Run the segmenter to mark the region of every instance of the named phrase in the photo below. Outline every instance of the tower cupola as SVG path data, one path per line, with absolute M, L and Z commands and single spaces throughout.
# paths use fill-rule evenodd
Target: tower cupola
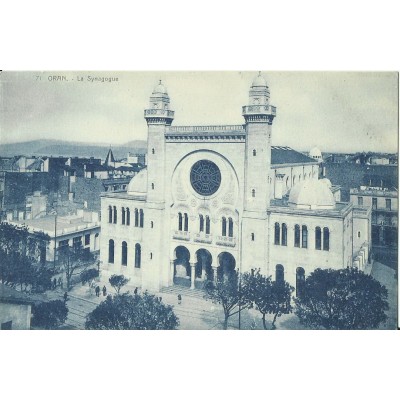
M 169 126 L 172 122 L 174 117 L 174 111 L 169 109 L 170 105 L 170 99 L 166 87 L 163 85 L 161 79 L 158 84 L 154 88 L 149 101 L 149 108 L 145 109 L 144 116 L 148 124 L 164 124 Z

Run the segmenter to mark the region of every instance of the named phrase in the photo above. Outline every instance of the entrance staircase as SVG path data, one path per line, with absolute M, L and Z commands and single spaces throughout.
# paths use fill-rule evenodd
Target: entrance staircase
M 200 299 L 204 299 L 204 297 L 206 293 L 204 290 L 198 289 L 191 289 L 187 287 L 179 285 L 172 285 L 174 286 L 166 287 L 161 289 L 160 293 L 164 293 L 175 294 L 177 297 L 179 294 L 183 297 L 191 297 Z

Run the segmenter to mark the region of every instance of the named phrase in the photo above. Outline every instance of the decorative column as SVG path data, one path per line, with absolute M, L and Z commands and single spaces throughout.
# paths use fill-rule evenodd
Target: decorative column
M 215 284 L 217 284 L 218 274 L 217 276 L 218 271 L 218 267 L 216 266 L 212 266 L 213 274 L 213 279 Z
M 195 287 L 195 271 L 196 263 L 190 263 L 191 269 L 191 284 L 190 289 L 194 289 Z
M 206 280 L 206 261 L 205 257 L 202 257 L 201 260 L 202 267 L 201 280 L 204 281 Z
M 170 265 L 169 282 L 169 286 L 172 286 L 174 282 L 175 264 L 176 259 L 171 259 L 170 261 Z

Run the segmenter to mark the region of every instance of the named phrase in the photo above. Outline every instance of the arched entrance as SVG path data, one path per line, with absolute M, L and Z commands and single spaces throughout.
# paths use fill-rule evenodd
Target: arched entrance
M 218 259 L 218 279 L 225 279 L 229 278 L 229 275 L 235 270 L 236 264 L 235 257 L 234 259 L 233 255 L 227 252 L 223 252 L 219 254 Z
M 195 270 L 196 272 L 196 278 L 198 278 L 202 280 L 200 281 L 212 280 L 213 278 L 212 263 L 212 257 L 209 251 L 205 249 L 199 249 L 196 253 L 197 261 Z
M 173 280 L 174 284 L 186 286 L 190 286 L 191 269 L 190 266 L 190 252 L 186 247 L 182 246 L 178 246 L 175 250 L 176 259 L 174 265 L 174 276 Z

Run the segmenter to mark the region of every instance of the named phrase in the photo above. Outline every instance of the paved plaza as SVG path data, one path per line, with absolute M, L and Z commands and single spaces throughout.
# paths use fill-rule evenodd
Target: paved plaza
M 188 288 L 175 285 L 155 294 L 162 298 L 163 302 L 172 306 L 180 322 L 179 329 L 188 330 L 215 330 L 222 329 L 224 317 L 222 307 L 218 304 L 214 304 L 209 300 L 204 299 L 204 292 L 198 289 L 192 290 Z M 69 293 L 68 305 L 69 311 L 67 320 L 62 329 L 84 329 L 86 315 L 105 299 L 102 293 L 97 297 L 93 289 L 89 289 L 88 285 L 76 284 Z M 381 325 L 380 329 L 397 329 L 397 281 L 393 270 L 385 265 L 375 261 L 372 267 L 371 275 L 387 287 L 389 304 L 388 319 L 385 323 Z M 261 314 L 255 310 L 242 310 L 240 316 L 240 329 L 248 330 L 255 329 L 262 329 Z M 306 329 L 294 314 L 278 317 L 276 325 L 277 329 Z M 48 300 L 63 299 L 64 290 L 58 289 L 47 292 L 45 296 Z M 101 287 L 106 286 L 107 294 L 112 294 L 116 293 L 105 277 L 101 277 L 97 284 Z M 239 329 L 239 316 L 236 314 L 229 319 L 228 329 Z M 121 293 L 128 292 L 132 293 L 136 288 L 129 283 L 121 289 Z M 181 304 L 178 304 L 178 293 L 182 296 Z M 267 319 L 269 326 L 273 318 L 268 315 Z

